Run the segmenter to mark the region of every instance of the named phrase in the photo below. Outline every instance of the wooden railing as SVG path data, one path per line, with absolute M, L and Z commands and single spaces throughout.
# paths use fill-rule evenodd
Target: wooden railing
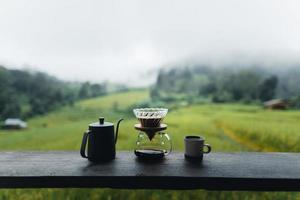
M 80 157 L 79 152 L 71 151 L 58 151 L 54 152 L 0 152 L 0 188 L 92 188 L 99 187 L 133 189 L 196 189 L 219 190 L 279 191 L 300 191 L 300 154 L 292 153 L 213 153 L 206 155 L 202 162 L 189 162 L 184 159 L 183 153 L 172 153 L 163 160 L 156 162 L 143 162 L 137 159 L 132 152 L 117 152 L 117 158 L 111 162 L 94 164 Z

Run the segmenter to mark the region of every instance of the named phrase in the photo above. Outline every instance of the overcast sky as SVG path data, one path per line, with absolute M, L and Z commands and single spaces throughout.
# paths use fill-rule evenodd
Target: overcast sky
M 138 0 L 134 1 L 128 0 L 22 0 L 0 0 L 0 63 L 13 67 L 30 66 L 67 80 L 88 80 L 96 82 L 106 80 L 134 85 L 145 85 L 152 81 L 159 67 L 172 63 L 181 62 L 190 58 L 196 58 L 201 62 L 217 64 L 244 59 L 249 61 L 262 60 L 267 60 L 271 62 L 287 61 L 292 62 L 300 60 L 300 1 L 296 0 L 206 0 Z

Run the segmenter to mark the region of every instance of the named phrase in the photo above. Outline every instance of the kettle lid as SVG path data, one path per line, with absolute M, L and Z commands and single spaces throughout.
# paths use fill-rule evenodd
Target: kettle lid
M 105 118 L 104 117 L 100 117 L 99 120 L 99 122 L 96 122 L 89 125 L 90 128 L 94 128 L 109 127 L 113 127 L 114 125 L 114 124 L 109 122 L 105 122 Z

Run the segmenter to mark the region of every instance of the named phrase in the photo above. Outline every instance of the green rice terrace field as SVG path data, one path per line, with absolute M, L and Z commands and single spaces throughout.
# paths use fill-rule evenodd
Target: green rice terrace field
M 258 106 L 231 104 L 203 104 L 180 107 L 171 109 L 165 120 L 169 127 L 168 131 L 173 139 L 174 150 L 183 151 L 183 139 L 186 134 L 199 134 L 204 136 L 208 143 L 212 145 L 213 151 L 277 151 L 300 152 L 300 111 L 275 111 L 265 110 Z M 114 123 L 122 116 L 125 120 L 121 123 L 117 147 L 118 150 L 133 150 L 137 134 L 133 127 L 137 121 L 132 113 L 132 109 L 136 103 L 149 99 L 148 91 L 144 90 L 133 91 L 114 94 L 108 96 L 77 102 L 74 106 L 62 108 L 45 116 L 34 118 L 28 121 L 29 129 L 20 131 L 8 131 L 0 130 L 0 150 L 4 151 L 15 150 L 75 150 L 79 151 L 83 133 L 91 122 L 97 121 L 99 116 L 105 116 L 106 120 Z M 226 192 L 197 190 L 187 191 L 138 190 L 87 189 L 1 189 L 0 194 L 0 199 L 116 199 L 167 199 L 171 200 L 192 199 L 300 199 L 300 193 L 282 192 Z

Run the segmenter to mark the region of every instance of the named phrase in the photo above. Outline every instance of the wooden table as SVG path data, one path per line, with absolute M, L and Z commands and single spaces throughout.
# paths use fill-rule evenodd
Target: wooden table
M 106 188 L 141 189 L 197 189 L 220 190 L 241 190 L 264 191 L 300 191 L 300 154 L 292 153 L 213 153 L 206 155 L 202 162 L 195 163 L 189 162 L 184 159 L 183 153 L 173 153 L 160 162 L 143 162 L 137 159 L 132 152 L 117 152 L 117 158 L 113 161 L 107 163 L 95 164 L 91 163 L 87 160 L 80 157 L 79 152 L 71 151 L 58 151 L 54 152 L 0 152 L 0 188 L 96 188 L 94 187 Z

